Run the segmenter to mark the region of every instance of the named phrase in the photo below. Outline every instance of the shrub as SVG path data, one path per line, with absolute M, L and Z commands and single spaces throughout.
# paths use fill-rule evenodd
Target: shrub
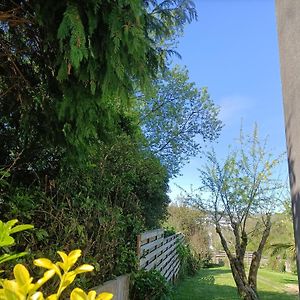
M 72 270 L 70 270 L 76 263 L 81 254 L 81 249 L 71 251 L 68 255 L 64 252 L 58 251 L 62 261 L 54 263 L 51 260 L 44 258 L 34 260 L 34 265 L 46 269 L 42 276 L 34 283 L 27 268 L 22 264 L 15 265 L 13 271 L 14 279 L 10 280 L 6 278 L 1 278 L 0 283 L 0 299 L 5 300 L 26 300 L 28 299 L 43 300 L 45 291 L 43 286 L 56 274 L 59 278 L 59 284 L 50 285 L 49 289 L 52 294 L 47 297 L 47 300 L 58 300 L 63 292 L 75 279 L 78 274 L 92 271 L 94 267 L 88 264 L 84 264 Z M 15 242 L 14 238 L 11 235 L 18 232 L 33 228 L 33 225 L 15 225 L 19 220 L 14 219 L 5 223 L 0 220 L 0 248 L 4 249 L 7 247 L 12 246 Z M 80 300 L 84 299 L 93 300 L 111 300 L 113 295 L 109 293 L 101 293 L 96 297 L 96 291 L 90 291 L 87 295 L 81 288 L 75 288 L 70 294 L 70 300 Z M 1 263 L 24 256 L 27 253 L 23 252 L 24 253 L 10 254 L 6 253 L 0 256 L 0 263 Z M 57 286 L 57 291 L 53 294 L 53 286 Z
M 212 257 L 210 253 L 206 253 L 203 257 L 199 257 L 200 265 L 201 268 L 208 268 L 212 266 L 213 265 L 212 261 Z
M 130 296 L 130 300 L 159 300 L 170 299 L 172 292 L 172 287 L 162 275 L 156 270 L 152 270 L 148 271 L 144 270 L 140 270 L 139 272 L 133 273 L 131 277 Z
M 176 234 L 176 229 L 175 231 L 174 227 L 167 227 L 165 228 L 164 229 L 164 237 L 168 237 L 173 235 Z
M 67 255 L 66 253 L 57 251 L 63 261 L 54 263 L 51 260 L 44 258 L 34 260 L 34 265 L 41 267 L 47 270 L 43 274 L 34 284 L 33 279 L 25 266 L 21 264 L 16 264 L 13 271 L 14 275 L 14 279 L 11 280 L 7 279 L 1 279 L 0 284 L 3 288 L 0 288 L 0 299 L 11 300 L 23 300 L 30 299 L 43 300 L 44 296 L 42 288 L 50 279 L 56 275 L 59 277 L 59 283 L 56 292 L 53 293 L 46 298 L 48 300 L 58 300 L 61 296 L 62 292 L 74 281 L 76 276 L 79 274 L 92 271 L 94 267 L 88 264 L 84 264 L 72 270 L 70 270 L 75 264 L 81 255 L 81 250 L 73 250 Z M 87 295 L 81 288 L 75 288 L 70 294 L 70 300 L 77 300 L 87 299 L 92 300 L 112 300 L 113 295 L 109 293 L 101 293 L 96 297 L 96 291 L 90 291 Z M 51 284 L 51 293 L 56 285 Z
M 75 248 L 82 249 L 84 262 L 95 266 L 95 276 L 87 276 L 82 283 L 83 288 L 89 288 L 123 274 L 130 273 L 136 269 L 136 235 L 146 229 L 156 226 L 165 214 L 169 199 L 166 194 L 167 188 L 167 176 L 166 172 L 158 160 L 148 153 L 138 149 L 134 142 L 126 135 L 122 135 L 115 141 L 110 144 L 100 144 L 99 149 L 91 159 L 89 164 L 76 166 L 68 165 L 62 165 L 58 175 L 52 176 L 48 175 L 41 177 L 31 184 L 21 183 L 17 180 L 29 177 L 12 175 L 11 183 L 6 185 L 0 193 L 3 203 L 1 207 L 0 218 L 7 220 L 17 215 L 21 222 L 34 224 L 35 228 L 26 236 L 16 237 L 19 250 L 25 250 L 39 257 L 44 256 L 54 259 L 57 250 L 68 252 Z M 50 243 L 52 248 L 47 248 Z
M 269 257 L 268 261 L 266 265 L 266 267 L 272 270 L 279 272 L 285 272 L 285 260 L 278 256 L 277 257 L 273 256 L 274 257 Z
M 200 267 L 200 261 L 195 255 L 188 244 L 183 243 L 178 245 L 177 249 L 180 260 L 181 265 L 180 268 L 179 276 L 182 277 L 186 276 L 186 275 L 190 276 L 194 276 L 197 272 Z
M 32 227 L 34 226 L 28 224 L 18 225 L 14 226 L 18 221 L 16 218 L 5 223 L 0 220 L 0 248 L 6 248 L 11 246 L 15 244 L 15 239 L 10 235 L 26 230 L 34 228 Z M 22 253 L 4 253 L 0 255 L 0 264 L 1 264 L 8 261 L 19 258 L 26 255 L 28 253 L 24 252 L 20 252 Z

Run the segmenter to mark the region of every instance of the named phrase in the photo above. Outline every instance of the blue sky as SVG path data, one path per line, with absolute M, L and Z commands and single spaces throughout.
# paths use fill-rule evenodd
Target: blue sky
M 179 41 L 178 51 L 183 58 L 175 62 L 189 69 L 190 79 L 196 83 L 198 87 L 207 87 L 212 99 L 221 107 L 220 116 L 225 125 L 216 146 L 217 152 L 221 155 L 227 151 L 227 145 L 232 144 L 239 134 L 242 119 L 245 133 L 250 131 L 256 121 L 262 137 L 268 136 L 270 149 L 275 153 L 282 153 L 285 149 L 283 110 L 280 76 L 279 56 L 277 38 L 274 0 L 195 0 L 199 20 L 187 26 L 184 35 Z M 198 186 L 198 170 L 203 164 L 203 160 L 195 158 L 181 170 L 182 176 L 172 180 L 170 184 L 170 193 L 171 199 L 175 199 L 180 190 L 175 185 L 177 184 L 187 189 L 191 185 Z M 286 163 L 280 170 L 284 179 L 287 178 Z

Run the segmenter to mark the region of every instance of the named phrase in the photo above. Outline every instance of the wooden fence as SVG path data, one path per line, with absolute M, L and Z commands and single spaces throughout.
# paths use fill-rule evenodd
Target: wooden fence
M 219 263 L 227 261 L 227 264 L 229 264 L 227 256 L 225 252 L 226 251 L 219 251 L 214 253 L 213 254 L 212 259 L 214 263 Z M 244 262 L 246 265 L 250 265 L 252 259 L 253 253 L 251 252 L 246 251 L 245 254 Z
M 226 254 L 225 251 L 219 251 L 212 254 L 212 261 L 215 263 L 225 263 L 229 264 L 229 262 Z M 246 251 L 245 253 L 244 262 L 246 266 L 250 266 L 252 260 L 253 254 L 253 252 Z M 266 257 L 262 257 L 261 260 L 260 265 L 263 266 L 267 264 L 268 262 L 268 258 Z
M 139 259 L 139 268 L 142 269 L 149 270 L 153 269 L 157 270 L 169 281 L 174 280 L 178 274 L 180 266 L 180 262 L 177 251 L 177 245 L 183 241 L 183 234 L 175 234 L 164 238 L 164 229 L 158 229 L 156 230 L 148 231 L 141 234 L 137 236 L 137 252 Z

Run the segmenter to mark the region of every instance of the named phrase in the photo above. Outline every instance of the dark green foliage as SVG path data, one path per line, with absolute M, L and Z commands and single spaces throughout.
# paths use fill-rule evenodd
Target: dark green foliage
M 213 267 L 212 257 L 210 253 L 206 253 L 202 258 L 201 256 L 200 263 L 200 267 L 202 268 L 206 268 Z
M 5 216 L 18 215 L 21 220 L 29 220 L 35 225 L 36 229 L 31 234 L 18 240 L 19 248 L 23 250 L 24 247 L 36 257 L 42 256 L 54 258 L 56 251 L 61 249 L 65 251 L 70 251 L 77 248 L 83 249 L 84 257 L 84 261 L 93 264 L 95 268 L 94 276 L 87 283 L 88 287 L 94 286 L 117 275 L 120 275 L 135 269 L 136 264 L 135 249 L 135 236 L 143 227 L 140 217 L 136 214 L 125 214 L 121 208 L 111 206 L 103 201 L 95 201 L 92 195 L 88 196 L 83 191 L 81 195 L 75 192 L 71 194 L 66 194 L 61 192 L 55 196 L 55 199 L 48 197 L 43 193 L 37 192 L 34 195 L 31 189 L 29 195 L 23 190 L 17 190 L 10 200 L 7 210 L 11 211 Z
M 128 272 L 136 268 L 135 244 L 137 235 L 140 231 L 157 226 L 165 218 L 169 199 L 167 195 L 169 173 L 149 148 L 142 147 L 144 141 L 135 99 L 137 90 L 147 94 L 157 74 L 166 68 L 168 55 L 174 53 L 174 40 L 182 31 L 184 25 L 196 17 L 193 3 L 188 0 L 149 1 L 135 0 L 42 1 L 24 0 L 17 1 L 3 0 L 0 5 L 0 163 L 0 217 L 4 220 L 17 217 L 21 222 L 34 224 L 36 229 L 18 240 L 20 251 L 27 250 L 37 256 L 46 256 L 53 258 L 56 250 L 83 249 L 83 260 L 96 266 L 94 277 L 87 276 L 86 285 L 90 287 L 114 276 Z
M 112 145 L 102 144 L 92 163 L 84 168 L 80 165 L 76 168 L 70 167 L 64 169 L 56 180 L 47 180 L 42 188 L 38 186 L 32 187 L 9 187 L 3 197 L 4 201 L 2 213 L 0 218 L 7 219 L 17 215 L 20 221 L 34 224 L 36 228 L 31 235 L 17 241 L 21 250 L 27 250 L 36 256 L 48 256 L 52 259 L 57 250 L 69 251 L 76 248 L 82 249 L 85 262 L 95 265 L 95 277 L 88 276 L 86 284 L 90 287 L 115 276 L 130 272 L 136 268 L 136 236 L 147 227 L 156 227 L 165 214 L 169 200 L 166 194 L 168 186 L 166 172 L 160 165 L 157 159 L 149 154 L 138 150 L 136 146 L 126 135 L 121 135 Z
M 172 288 L 170 284 L 166 280 L 157 270 L 149 270 L 151 271 L 140 270 L 139 272 L 133 273 L 131 277 L 130 296 L 130 300 L 166 300 L 171 298 L 172 292 Z
M 98 0 L 78 1 L 27 1 L 21 0 L 17 2 L 6 0 L 1 2 L 0 9 L 3 13 L 0 18 L 0 51 L 1 59 L 0 72 L 1 118 L 0 127 L 7 138 L 21 129 L 20 136 L 7 150 L 11 150 L 11 146 L 19 147 L 21 152 L 28 145 L 37 144 L 35 132 L 42 143 L 65 143 L 82 156 L 91 148 L 91 142 L 109 138 L 118 127 L 119 118 L 127 109 L 131 109 L 130 98 L 136 89 L 145 90 L 158 71 L 165 67 L 167 55 L 172 49 L 172 40 L 182 29 L 185 23 L 189 22 L 196 17 L 193 4 L 190 0 L 178 1 L 168 0 L 163 2 L 134 0 L 104 1 Z
M 53 258 L 57 250 L 62 249 L 66 252 L 80 247 L 83 250 L 85 262 L 92 263 L 95 267 L 94 277 L 89 278 L 88 287 L 91 287 L 111 278 L 115 275 L 120 275 L 130 271 L 135 268 L 136 263 L 134 241 L 134 237 L 131 233 L 139 232 L 142 225 L 136 215 L 125 215 L 120 208 L 113 208 L 106 204 L 91 205 L 93 199 L 81 199 L 81 209 L 74 209 L 76 202 L 71 198 L 65 203 L 54 205 L 49 203 L 49 198 L 43 198 L 39 202 L 35 199 L 35 206 L 32 212 L 26 211 L 23 213 L 19 212 L 20 217 L 30 219 L 39 227 L 29 238 L 30 244 L 26 247 L 33 253 L 35 257 L 42 256 Z M 26 240 L 19 240 L 20 248 L 26 243 Z
M 164 227 L 164 237 L 168 237 L 173 235 L 177 233 L 175 229 L 172 227 Z
M 126 135 L 119 135 L 116 139 L 113 144 L 103 144 L 99 151 L 99 158 L 97 159 L 99 163 L 100 175 L 95 175 L 100 184 L 103 188 L 99 194 L 104 195 L 109 195 L 109 200 L 111 205 L 118 206 L 127 212 L 134 213 L 140 212 L 142 214 L 144 223 L 147 228 L 156 228 L 162 220 L 166 217 L 167 211 L 167 207 L 170 201 L 167 195 L 168 187 L 168 178 L 166 170 L 160 163 L 158 159 L 154 157 L 151 153 L 139 150 L 136 144 Z
M 187 276 L 192 276 L 196 275 L 196 274 L 199 269 L 201 265 L 200 261 L 195 255 L 188 244 L 183 243 L 178 245 L 177 250 L 180 260 L 181 267 L 180 265 L 179 277 L 180 276 L 182 277 Z

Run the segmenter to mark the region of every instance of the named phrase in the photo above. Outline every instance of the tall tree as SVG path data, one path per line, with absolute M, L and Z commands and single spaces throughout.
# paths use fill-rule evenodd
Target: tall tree
M 252 136 L 244 136 L 241 132 L 240 141 L 240 146 L 237 150 L 233 150 L 229 153 L 224 162 L 218 159 L 214 151 L 207 154 L 207 164 L 204 169 L 200 170 L 201 189 L 199 189 L 201 193 L 197 196 L 190 196 L 188 201 L 203 208 L 211 214 L 211 219 L 215 226 L 222 245 L 229 260 L 233 276 L 239 293 L 242 298 L 246 300 L 252 300 L 259 299 L 257 291 L 257 274 L 261 259 L 263 250 L 270 232 L 271 226 L 271 215 L 278 205 L 279 201 L 279 193 L 282 189 L 282 185 L 279 181 L 274 179 L 273 172 L 279 162 L 279 158 L 272 158 L 271 154 L 267 152 L 266 145 L 266 141 L 260 142 L 257 129 L 256 127 Z M 248 274 L 246 272 L 244 261 L 246 249 L 252 234 L 257 234 L 261 234 L 257 249 L 253 252 L 253 256 Z M 247 226 L 250 219 L 256 221 L 256 231 L 249 232 Z M 224 233 L 229 230 L 234 241 L 234 247 L 230 246 Z
M 33 249 L 42 249 L 51 243 L 55 247 L 74 247 L 74 243 L 84 250 L 87 259 L 93 259 L 106 265 L 98 275 L 101 279 L 108 279 L 115 275 L 131 272 L 131 267 L 135 267 L 135 251 L 131 247 L 139 229 L 155 227 L 165 216 L 169 199 L 167 193 L 169 176 L 164 166 L 150 152 L 140 148 L 136 138 L 141 136 L 134 104 L 130 101 L 138 90 L 146 91 L 158 73 L 165 68 L 169 57 L 174 51 L 174 40 L 186 24 L 196 17 L 194 4 L 188 0 L 145 1 L 141 0 L 64 0 L 60 1 L 22 0 L 3 0 L 0 4 L 0 180 L 10 171 L 9 185 L 1 186 L 2 210 L 6 212 L 4 218 L 17 214 L 22 219 L 30 218 L 40 230 L 32 238 L 30 243 L 23 241 L 22 245 Z
M 120 126 L 123 113 L 131 107 L 129 99 L 137 87 L 143 90 L 148 86 L 159 70 L 164 68 L 168 56 L 173 50 L 173 40 L 182 30 L 184 25 L 196 17 L 194 5 L 190 0 L 144 1 L 140 0 L 112 1 L 93 0 L 83 1 L 43 1 L 23 0 L 17 1 L 5 0 L 0 3 L 0 93 L 1 97 L 0 108 L 0 137 L 4 142 L 0 165 L 6 165 L 11 159 L 22 151 L 30 155 L 39 152 L 37 156 L 41 157 L 40 148 L 46 144 L 63 145 L 76 150 L 83 156 L 100 140 L 108 139 Z
M 147 94 L 140 97 L 139 100 L 141 115 L 141 124 L 149 148 L 161 161 L 167 168 L 171 176 L 176 176 L 183 164 L 187 162 L 190 158 L 199 154 L 205 141 L 212 141 L 218 137 L 223 124 L 218 118 L 218 108 L 210 98 L 206 88 L 198 89 L 195 83 L 190 81 L 187 70 L 177 66 L 164 72 L 155 80 L 154 89 L 151 94 Z

